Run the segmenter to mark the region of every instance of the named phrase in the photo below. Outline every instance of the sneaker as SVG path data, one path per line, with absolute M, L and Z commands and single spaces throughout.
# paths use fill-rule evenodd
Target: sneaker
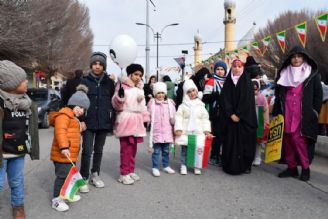
M 175 172 L 172 168 L 168 166 L 169 167 L 167 167 L 163 169 L 164 171 L 165 172 L 169 174 L 174 174 Z
M 155 168 L 152 168 L 152 175 L 156 177 L 159 177 L 160 176 L 160 172 L 159 169 Z
M 216 159 L 212 158 L 211 158 L 208 163 L 211 165 L 216 165 Z
M 253 162 L 253 165 L 256 166 L 260 166 L 261 162 L 261 158 L 255 158 Z
M 90 179 L 90 184 L 94 185 L 97 188 L 102 188 L 104 187 L 104 183 L 99 176 L 100 175 L 96 172 L 95 172 L 91 174 Z
M 75 195 L 72 200 L 66 200 L 71 203 L 78 202 L 81 198 L 81 196 L 79 195 Z
M 69 210 L 69 206 L 66 204 L 64 200 L 59 197 L 52 199 L 52 208 L 60 212 L 63 212 Z
M 134 180 L 129 176 L 131 175 L 120 175 L 119 180 L 118 178 L 118 182 L 123 183 L 125 185 L 130 185 L 134 184 Z
M 82 193 L 88 193 L 89 192 L 88 181 L 87 184 L 84 185 L 79 188 L 79 192 Z
M 180 170 L 180 174 L 183 175 L 187 175 L 187 167 L 185 165 L 181 165 Z
M 201 175 L 201 169 L 197 168 L 194 169 L 194 174 L 197 175 Z
M 281 178 L 292 177 L 296 177 L 298 176 L 298 172 L 297 167 L 296 167 L 292 169 L 288 168 L 282 172 L 278 174 L 278 177 Z
M 135 173 L 131 173 L 129 174 L 130 178 L 131 178 L 135 181 L 139 181 L 141 178 Z

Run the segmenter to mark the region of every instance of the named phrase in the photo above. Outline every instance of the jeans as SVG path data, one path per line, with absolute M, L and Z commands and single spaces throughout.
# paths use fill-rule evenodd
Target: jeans
M 85 179 L 89 179 L 90 169 L 91 156 L 94 151 L 93 158 L 93 163 L 91 171 L 92 173 L 97 172 L 99 175 L 101 163 L 103 151 L 103 146 L 104 146 L 107 134 L 107 130 L 98 130 L 96 131 L 86 130 L 83 134 L 82 155 L 80 172 L 81 172 L 82 177 Z
M 3 159 L 3 164 L 1 168 L 0 169 L 0 193 L 3 190 L 6 173 L 7 173 L 8 181 L 11 191 L 11 203 L 13 207 L 15 207 L 24 204 L 24 156 L 19 157 L 7 159 Z
M 161 152 L 162 152 L 162 162 L 163 168 L 165 168 L 169 166 L 169 143 L 155 143 L 153 146 L 154 151 L 152 155 L 152 167 L 158 169 L 159 169 L 160 163 L 159 165 L 159 160 Z
M 54 184 L 54 190 L 53 197 L 55 198 L 59 196 L 60 195 L 60 191 L 70 170 L 72 166 L 72 164 L 68 163 L 62 163 L 54 162 L 55 168 L 55 172 L 56 178 Z
M 181 145 L 181 156 L 180 154 L 181 163 L 182 165 L 186 165 L 187 150 L 187 146 Z

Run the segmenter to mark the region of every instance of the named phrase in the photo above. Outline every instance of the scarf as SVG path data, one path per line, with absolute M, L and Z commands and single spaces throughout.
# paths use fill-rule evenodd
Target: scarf
M 234 76 L 233 72 L 232 74 L 231 72 L 231 77 L 234 85 L 236 86 L 238 82 L 239 79 L 243 73 L 242 74 L 238 76 Z
M 20 94 L 12 94 L 7 92 L 0 89 L 0 98 L 3 99 L 4 103 L 4 107 L 9 109 L 11 111 L 15 111 L 22 110 L 27 112 L 27 116 L 31 114 L 30 106 L 31 107 L 32 102 L 28 95 L 26 93 Z
M 219 92 L 220 94 L 223 87 L 224 81 L 225 83 L 226 77 L 224 76 L 219 76 L 215 74 L 213 75 L 214 81 L 214 86 L 213 91 L 215 92 Z
M 310 76 L 312 68 L 308 63 L 304 62 L 301 66 L 297 67 L 294 67 L 291 65 L 288 66 L 281 71 L 280 77 L 277 83 L 280 85 L 288 87 L 296 87 L 302 83 Z

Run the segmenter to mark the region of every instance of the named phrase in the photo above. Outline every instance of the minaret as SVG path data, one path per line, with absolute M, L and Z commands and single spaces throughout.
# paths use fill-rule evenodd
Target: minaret
M 223 22 L 225 26 L 225 51 L 232 51 L 235 49 L 234 42 L 234 28 L 236 21 L 235 13 L 236 5 L 235 1 L 231 0 L 225 0 L 224 3 L 225 16 Z
M 202 60 L 202 41 L 201 37 L 199 33 L 199 31 L 197 31 L 196 35 L 194 37 L 194 66 L 196 66 L 200 64 L 201 64 Z

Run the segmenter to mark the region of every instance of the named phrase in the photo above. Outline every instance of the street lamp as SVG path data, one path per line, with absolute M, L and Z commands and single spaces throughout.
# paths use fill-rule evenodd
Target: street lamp
M 136 23 L 136 25 L 142 25 L 146 26 L 152 30 L 153 34 L 155 39 L 157 39 L 156 43 L 157 53 L 156 57 L 157 59 L 157 65 L 156 69 L 157 71 L 157 75 L 156 77 L 158 82 L 159 78 L 159 70 L 158 72 L 159 66 L 158 60 L 159 58 L 159 37 L 160 39 L 165 28 L 169 27 L 170 26 L 175 26 L 180 24 L 176 23 L 169 24 L 163 27 L 160 33 L 158 32 L 155 33 L 154 29 L 151 26 L 147 24 L 141 23 Z

